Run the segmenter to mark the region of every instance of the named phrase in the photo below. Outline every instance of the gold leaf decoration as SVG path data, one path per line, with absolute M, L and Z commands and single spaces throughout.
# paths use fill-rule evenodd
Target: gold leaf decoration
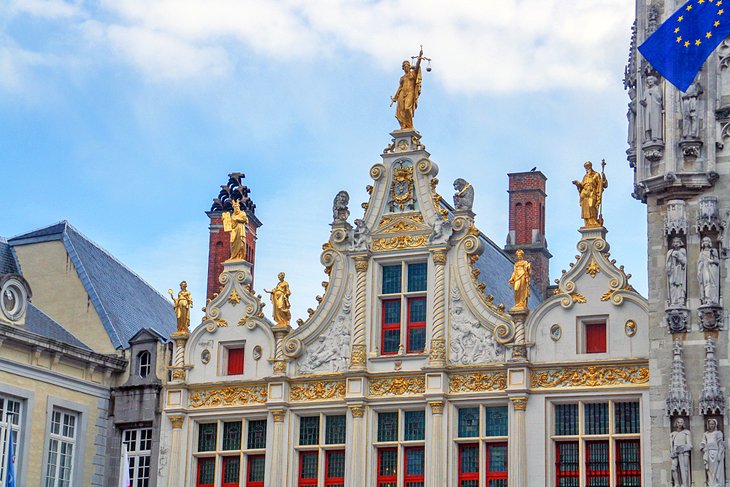
M 631 366 L 588 366 L 584 367 L 561 368 L 532 371 L 532 388 L 584 387 L 596 387 L 631 384 L 637 385 L 647 383 L 649 379 L 649 367 Z
M 219 328 L 220 327 L 226 327 L 228 326 L 228 322 L 222 318 L 216 317 L 217 318 L 213 318 L 213 320 Z
M 293 401 L 305 401 L 322 400 L 343 398 L 345 395 L 345 381 L 313 381 L 297 384 L 292 384 L 290 392 L 290 399 Z
M 588 301 L 587 300 L 584 295 L 581 294 L 577 292 L 573 292 L 569 294 L 574 303 L 585 303 Z
M 203 390 L 192 392 L 190 396 L 189 403 L 190 407 L 195 408 L 208 408 L 238 406 L 250 404 L 265 404 L 267 397 L 267 392 L 265 386 L 233 386 L 222 388 Z
M 589 274 L 593 279 L 600 272 L 600 268 L 594 258 L 587 267 L 586 269 L 586 273 Z
M 371 396 L 388 396 L 393 395 L 398 396 L 410 394 L 421 394 L 425 392 L 425 379 L 422 375 L 415 377 L 405 377 L 391 378 L 373 379 L 370 383 L 369 390 Z
M 503 371 L 497 371 L 493 372 L 481 372 L 465 374 L 451 374 L 449 382 L 449 389 L 451 393 L 464 392 L 476 392 L 500 390 L 506 389 L 507 383 L 507 374 Z
M 426 246 L 428 243 L 428 235 L 401 235 L 387 238 L 374 239 L 372 243 L 372 250 L 376 252 L 380 251 L 395 250 L 400 250 L 410 248 L 414 248 Z
M 234 289 L 230 294 L 228 300 L 231 304 L 235 305 L 239 303 L 240 303 L 241 299 L 236 290 Z

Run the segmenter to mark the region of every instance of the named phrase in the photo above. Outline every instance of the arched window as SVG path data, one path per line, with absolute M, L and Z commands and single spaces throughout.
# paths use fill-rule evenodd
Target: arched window
M 138 373 L 139 377 L 146 378 L 150 374 L 151 368 L 151 355 L 149 351 L 142 351 L 137 355 Z

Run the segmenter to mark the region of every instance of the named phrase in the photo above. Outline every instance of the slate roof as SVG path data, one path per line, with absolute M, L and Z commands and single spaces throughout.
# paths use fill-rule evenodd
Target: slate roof
M 0 238 L 0 275 L 9 274 L 19 274 L 19 269 L 12 248 L 4 238 Z
M 82 342 L 76 337 L 61 325 L 37 308 L 31 303 L 29 303 L 26 311 L 25 328 L 28 331 L 41 336 L 69 344 L 91 351 L 92 349 Z
M 117 349 L 128 347 L 128 341 L 142 328 L 151 328 L 163 336 L 167 336 L 176 330 L 176 319 L 170 302 L 136 274 L 99 246 L 86 237 L 65 220 L 56 224 L 14 237 L 7 242 L 12 246 L 16 246 L 54 240 L 61 240 L 111 341 Z

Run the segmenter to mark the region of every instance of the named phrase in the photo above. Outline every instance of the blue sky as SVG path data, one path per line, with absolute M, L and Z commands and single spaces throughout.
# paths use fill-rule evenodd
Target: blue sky
M 366 199 L 369 168 L 378 161 L 397 124 L 388 100 L 397 87 L 401 61 L 417 53 L 420 43 L 432 61 L 433 72 L 425 74 L 415 125 L 440 172 L 440 193 L 450 199 L 452 181 L 459 176 L 473 183 L 478 227 L 500 245 L 507 235 L 507 173 L 537 167 L 548 176 L 547 230 L 553 279 L 573 260 L 580 222 L 576 191 L 569 181 L 581 177 L 583 161 L 606 159 L 610 185 L 604 197 L 604 213 L 613 256 L 632 274 L 634 287 L 646 294 L 646 206 L 631 198 L 632 173 L 626 161 L 626 95 L 621 84 L 634 13 L 632 0 L 595 0 L 577 3 L 558 0 L 511 0 L 503 2 L 373 1 L 296 0 L 286 1 L 180 0 L 155 1 L 129 0 L 75 1 L 9 0 L 0 5 L 0 165 L 3 177 L 1 236 L 9 237 L 65 218 L 163 292 L 185 278 L 196 298 L 197 318 L 204 300 L 207 259 L 207 210 L 230 171 L 244 171 L 261 222 L 257 253 L 257 288 L 273 286 L 278 271 L 285 271 L 292 287 L 293 318 L 304 317 L 322 290 L 321 246 L 328 238 L 332 199 L 341 188 L 350 192 L 353 219 Z

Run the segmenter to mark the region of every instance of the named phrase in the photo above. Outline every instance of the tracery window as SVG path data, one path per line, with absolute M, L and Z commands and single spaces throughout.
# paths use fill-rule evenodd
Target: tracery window
M 299 461 L 298 478 L 298 486 L 303 487 L 307 486 L 326 487 L 344 487 L 346 430 L 346 414 L 321 414 L 316 416 L 303 416 L 299 418 L 299 436 L 297 448 Z
M 196 453 L 197 469 L 196 487 L 212 487 L 216 485 L 223 487 L 263 487 L 265 476 L 265 459 L 267 419 L 241 419 L 199 424 Z M 220 478 L 220 485 L 216 482 Z
M 458 487 L 507 487 L 508 443 L 508 413 L 507 406 L 501 405 L 477 405 L 475 406 L 465 406 L 458 409 L 455 441 L 458 455 Z
M 382 265 L 381 270 L 381 284 L 380 291 L 381 313 L 381 355 L 398 354 L 402 349 L 407 353 L 421 353 L 425 350 L 426 332 L 427 302 L 426 297 L 428 279 L 426 262 L 404 262 L 392 265 Z
M 596 402 L 581 401 L 574 403 L 553 405 L 553 425 L 551 439 L 553 445 L 556 486 L 561 487 L 603 486 L 608 487 L 632 487 L 641 485 L 640 409 L 638 401 L 615 400 Z
M 377 428 L 375 445 L 377 460 L 377 487 L 424 487 L 425 459 L 425 410 L 399 410 L 377 413 Z

